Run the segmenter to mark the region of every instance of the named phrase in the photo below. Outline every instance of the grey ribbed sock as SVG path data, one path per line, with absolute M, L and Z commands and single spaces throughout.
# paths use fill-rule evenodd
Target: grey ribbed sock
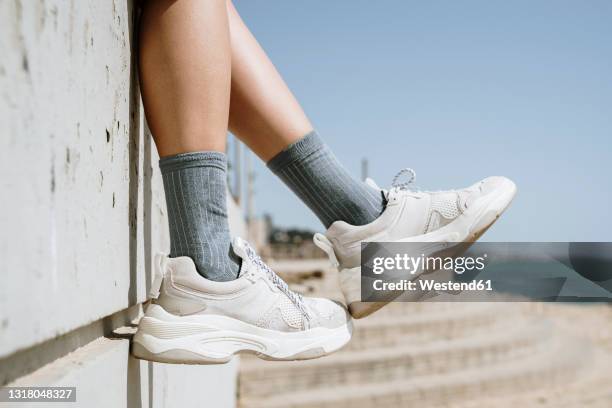
M 159 162 L 162 174 L 167 205 L 172 257 L 185 256 L 192 258 L 199 273 L 206 278 L 215 281 L 227 281 L 237 278 L 241 261 L 231 249 L 231 241 L 226 204 L 226 177 L 227 159 L 224 153 L 216 152 L 193 152 L 162 158 Z
M 385 204 L 381 191 L 353 178 L 339 162 L 328 146 L 324 144 L 317 134 L 313 131 L 272 158 L 267 165 L 276 175 L 280 177 L 317 216 L 327 229 L 334 221 L 341 220 L 353 225 L 364 225 L 373 221 L 383 212 Z

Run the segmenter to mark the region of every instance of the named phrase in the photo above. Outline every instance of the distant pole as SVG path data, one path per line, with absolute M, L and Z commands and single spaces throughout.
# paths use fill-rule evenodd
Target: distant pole
M 364 182 L 368 177 L 368 162 L 367 158 L 362 158 L 361 165 L 361 177 Z
M 247 151 L 245 154 L 245 162 L 247 183 L 246 194 L 246 213 L 247 225 L 248 227 L 253 219 L 254 203 L 254 188 L 253 190 L 254 175 L 252 170 L 251 159 L 251 154 Z
M 239 207 L 241 206 L 242 196 L 242 171 L 241 167 L 242 157 L 242 148 L 241 143 L 237 137 L 234 137 L 234 198 Z

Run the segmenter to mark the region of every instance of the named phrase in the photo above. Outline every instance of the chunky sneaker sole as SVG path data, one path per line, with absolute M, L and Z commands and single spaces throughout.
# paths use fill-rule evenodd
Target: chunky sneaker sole
M 516 194 L 517 189 L 515 184 L 509 179 L 502 177 L 491 177 L 482 181 L 481 184 L 487 182 L 495 186 L 493 190 L 473 200 L 450 223 L 426 233 L 400 237 L 389 239 L 385 231 L 374 234 L 373 238 L 365 238 L 362 242 L 412 242 L 465 243 L 451 246 L 450 252 L 445 252 L 445 256 L 458 256 L 467 250 L 501 215 L 508 207 Z M 338 260 L 334 249 L 338 251 L 338 243 L 334 246 L 330 240 L 318 233 L 315 237 L 315 244 L 326 251 L 334 263 L 339 264 L 340 276 L 340 286 L 345 298 L 349 312 L 353 318 L 363 318 L 375 312 L 402 294 L 402 292 L 396 293 L 388 301 L 380 302 L 361 302 L 361 266 L 342 267 L 342 262 Z M 354 232 L 347 234 L 343 231 L 330 233 L 328 229 L 328 235 L 334 235 L 344 237 Z M 358 264 L 355 259 L 357 249 L 353 247 L 351 263 Z M 412 279 L 416 279 L 420 274 L 416 273 Z M 345 228 L 341 224 L 340 228 Z
M 261 328 L 230 317 L 219 315 L 204 315 L 176 316 L 167 312 L 160 305 L 150 304 L 139 325 L 139 329 L 133 338 L 132 353 L 136 358 L 165 363 L 184 364 L 216 364 L 229 362 L 233 355 L 242 352 L 250 352 L 265 360 L 302 360 L 322 357 L 337 351 L 349 342 L 352 332 L 352 326 L 349 320 L 345 325 L 333 329 L 322 327 L 317 327 L 303 331 L 283 332 Z

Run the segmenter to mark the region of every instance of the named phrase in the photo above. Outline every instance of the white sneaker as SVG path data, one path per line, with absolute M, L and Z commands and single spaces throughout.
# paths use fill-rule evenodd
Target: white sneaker
M 387 205 L 381 216 L 371 223 L 363 226 L 354 226 L 342 221 L 334 222 L 324 235 L 317 233 L 314 237 L 314 243 L 328 253 L 331 261 L 340 269 L 340 286 L 351 314 L 355 318 L 362 318 L 381 308 L 389 302 L 361 302 L 360 272 L 361 242 L 471 242 L 477 240 L 497 219 L 509 205 L 516 193 L 516 185 L 510 180 L 503 177 L 489 177 L 467 188 L 459 190 L 432 192 L 413 191 L 407 187 L 415 180 L 415 172 L 410 169 L 404 169 L 396 175 L 391 190 L 383 191 L 387 200 Z M 404 183 L 398 183 L 398 179 L 405 173 L 410 173 L 411 179 Z M 468 249 L 467 245 L 461 245 L 463 250 Z M 369 179 L 370 184 L 376 185 Z
M 201 364 L 228 362 L 235 353 L 249 350 L 264 359 L 277 360 L 292 360 L 316 358 L 332 353 L 347 344 L 352 335 L 352 323 L 344 307 L 327 299 L 305 298 L 289 289 L 284 281 L 275 274 L 255 253 L 247 242 L 237 237 L 233 243 L 233 249 L 243 260 L 238 280 L 226 282 L 216 282 L 205 279 L 199 275 L 192 260 L 187 257 L 170 258 L 159 255 L 157 259 L 158 268 L 151 292 L 154 301 L 148 306 L 133 340 L 132 352 L 137 358 L 168 363 Z

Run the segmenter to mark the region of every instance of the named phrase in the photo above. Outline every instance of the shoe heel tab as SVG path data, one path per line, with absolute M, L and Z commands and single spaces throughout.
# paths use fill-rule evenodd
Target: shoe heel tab
M 313 241 L 315 245 L 324 251 L 328 256 L 334 268 L 339 266 L 339 262 L 337 258 L 332 244 L 330 240 L 324 235 L 320 233 L 315 233 L 313 237 Z
M 154 256 L 153 274 L 151 286 L 149 293 L 149 298 L 153 299 L 157 299 L 159 297 L 161 286 L 166 274 L 168 261 L 168 258 L 165 254 L 159 253 Z

